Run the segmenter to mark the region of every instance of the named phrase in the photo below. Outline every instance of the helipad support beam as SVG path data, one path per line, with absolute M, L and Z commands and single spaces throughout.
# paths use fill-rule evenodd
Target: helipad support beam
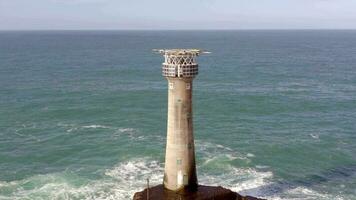
M 162 75 L 168 79 L 168 109 L 167 132 L 166 153 L 165 162 L 164 187 L 169 190 L 176 191 L 185 189 L 194 190 L 198 184 L 196 172 L 195 156 L 192 113 L 192 99 L 193 79 L 198 73 L 198 65 L 194 59 L 202 52 L 200 50 L 192 49 L 172 49 L 168 50 L 156 50 L 164 56 L 165 60 L 162 66 Z

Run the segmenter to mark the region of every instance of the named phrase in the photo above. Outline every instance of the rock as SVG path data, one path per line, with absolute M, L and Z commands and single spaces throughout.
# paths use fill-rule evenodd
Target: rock
M 196 191 L 175 192 L 167 190 L 161 185 L 160 185 L 149 188 L 149 198 L 147 198 L 147 188 L 140 192 L 134 194 L 133 200 L 263 200 L 258 198 L 248 196 L 242 196 L 237 193 L 219 186 L 207 186 L 199 185 Z

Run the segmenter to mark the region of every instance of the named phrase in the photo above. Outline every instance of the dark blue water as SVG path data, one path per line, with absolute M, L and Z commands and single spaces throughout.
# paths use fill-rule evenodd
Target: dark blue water
M 194 121 L 199 183 L 221 185 L 242 193 L 275 199 L 356 199 L 356 31 L 59 31 L 55 32 L 0 32 L 0 199 L 130 199 L 134 192 L 143 188 L 148 177 L 154 185 L 162 182 L 167 108 L 167 82 L 161 75 L 162 57 L 151 51 L 157 48 L 200 48 L 213 52 L 199 57 L 200 73 L 194 83 Z

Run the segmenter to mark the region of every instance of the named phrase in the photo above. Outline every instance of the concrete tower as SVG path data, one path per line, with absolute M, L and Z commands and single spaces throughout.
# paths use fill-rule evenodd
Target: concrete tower
M 202 52 L 196 49 L 167 49 L 157 51 L 164 56 L 164 62 L 162 68 L 162 75 L 168 79 L 168 109 L 167 132 L 166 153 L 165 162 L 164 185 L 166 189 L 174 191 L 185 190 L 195 190 L 198 184 L 197 181 L 193 131 L 192 108 L 192 83 L 194 78 L 198 73 L 198 65 L 194 59 Z
M 142 191 L 135 193 L 133 200 L 155 200 L 170 199 L 189 200 L 193 199 L 206 200 L 235 200 L 239 199 L 254 200 L 261 200 L 250 196 L 244 197 L 228 189 L 223 188 L 219 186 L 210 186 L 198 185 L 196 172 L 194 142 L 192 112 L 192 84 L 193 80 L 198 73 L 198 65 L 194 59 L 202 53 L 209 53 L 194 49 L 164 49 L 162 50 L 153 50 L 162 54 L 165 58 L 162 68 L 162 75 L 168 80 L 168 109 L 167 132 L 166 152 L 164 178 L 163 184 L 152 187 L 148 187 Z

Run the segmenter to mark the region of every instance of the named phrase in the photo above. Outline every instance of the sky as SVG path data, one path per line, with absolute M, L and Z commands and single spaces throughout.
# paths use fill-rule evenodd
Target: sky
M 356 0 L 175 0 L 56 0 L 0 0 L 0 30 L 116 30 L 129 29 L 160 30 L 165 29 L 169 30 L 184 29 L 356 29 Z

